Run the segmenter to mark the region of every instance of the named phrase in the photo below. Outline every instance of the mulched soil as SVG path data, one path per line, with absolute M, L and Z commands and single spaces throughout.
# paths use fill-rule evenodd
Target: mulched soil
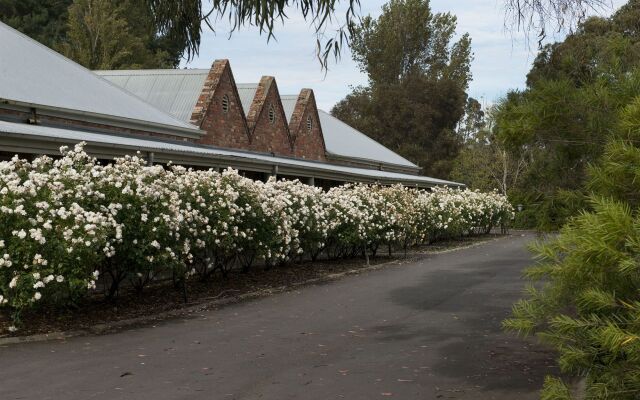
M 145 289 L 142 295 L 131 292 L 121 293 L 116 302 L 107 301 L 102 295 L 91 297 L 74 309 L 65 309 L 41 308 L 22 314 L 22 325 L 17 333 L 7 334 L 7 328 L 12 324 L 6 311 L 0 313 L 0 337 L 13 336 L 23 336 L 46 333 L 72 331 L 95 331 L 97 326 L 104 326 L 104 331 L 110 330 L 108 325 L 115 322 L 150 316 L 160 319 L 178 315 L 182 309 L 186 312 L 196 306 L 201 305 L 205 308 L 217 300 L 232 299 L 252 293 L 258 296 L 290 289 L 310 281 L 315 282 L 330 279 L 332 275 L 344 273 L 355 273 L 367 267 L 365 260 L 359 259 L 310 261 L 267 269 L 259 266 L 246 273 L 232 270 L 226 280 L 218 274 L 203 282 L 194 277 L 188 284 L 188 302 L 184 301 L 182 291 L 174 288 L 170 282 L 160 282 Z M 413 261 L 426 255 L 491 240 L 503 236 L 490 234 L 447 241 L 411 249 L 405 258 L 405 253 L 381 254 L 370 260 L 370 266 L 394 262 L 401 263 Z

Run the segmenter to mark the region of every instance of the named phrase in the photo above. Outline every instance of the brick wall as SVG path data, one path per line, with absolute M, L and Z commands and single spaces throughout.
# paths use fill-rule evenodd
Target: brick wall
M 302 158 L 311 160 L 326 161 L 326 155 L 322 129 L 319 119 L 317 108 L 313 91 L 310 89 L 302 89 L 299 95 L 293 112 L 290 120 L 289 127 L 294 144 L 294 156 L 298 158 Z
M 252 102 L 246 115 L 242 107 L 231 68 L 228 60 L 217 60 L 213 63 L 193 112 L 191 122 L 207 133 L 199 143 L 228 148 L 240 149 L 286 156 L 293 156 L 313 160 L 326 160 L 324 142 L 313 91 L 309 89 L 303 89 L 300 94 L 292 120 L 288 124 L 275 79 L 268 76 L 262 77 Z M 222 103 L 225 96 L 228 101 L 228 110 L 224 112 Z M 310 118 L 312 130 L 308 130 L 307 118 Z
M 203 144 L 213 145 L 221 147 L 248 150 L 250 146 L 250 136 L 249 131 L 229 62 L 225 60 L 216 60 L 213 64 L 205 81 L 204 86 L 196 104 L 191 118 L 191 122 L 207 133 L 198 141 Z M 227 103 L 227 110 L 223 109 L 223 100 Z
M 286 117 L 281 102 L 275 78 L 266 76 L 261 79 L 254 98 L 247 115 L 247 121 L 251 134 L 251 150 L 285 156 L 293 156 L 293 149 Z

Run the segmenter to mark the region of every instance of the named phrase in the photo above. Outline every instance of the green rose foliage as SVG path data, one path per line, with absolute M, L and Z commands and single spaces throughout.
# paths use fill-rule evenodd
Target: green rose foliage
M 272 266 L 306 257 L 314 259 L 324 250 L 329 256 L 374 255 L 380 246 L 403 247 L 435 238 L 477 233 L 508 222 L 512 216 L 511 206 L 502 195 L 453 189 L 415 190 L 398 186 L 386 187 L 375 185 L 353 184 L 335 188 L 327 193 L 296 181 L 254 181 L 229 168 L 223 172 L 194 170 L 178 166 L 148 166 L 140 156 L 125 156 L 105 165 L 86 154 L 81 143 L 72 150 L 64 149 L 61 158 L 38 157 L 33 162 L 17 159 L 0 163 L 0 305 L 9 310 L 17 324 L 23 311 L 44 306 L 78 306 L 80 301 L 95 290 L 111 298 L 118 296 L 122 288 L 133 288 L 140 294 L 149 283 L 168 278 L 187 295 L 187 281 L 195 274 L 203 280 L 219 270 L 225 277 L 234 266 L 248 270 L 257 260 Z

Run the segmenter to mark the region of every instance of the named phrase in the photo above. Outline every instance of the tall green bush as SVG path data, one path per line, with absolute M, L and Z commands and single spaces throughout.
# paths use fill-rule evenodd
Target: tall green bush
M 224 277 L 235 265 L 247 270 L 258 259 L 271 267 L 302 256 L 314 258 L 323 250 L 335 256 L 373 255 L 381 245 L 400 247 L 436 238 L 477 233 L 508 222 L 512 214 L 511 206 L 502 195 L 453 189 L 438 189 L 431 192 L 405 188 L 358 184 L 335 188 L 328 192 L 294 181 L 252 181 L 231 168 L 222 172 L 193 170 L 180 167 L 147 166 L 143 158 L 129 156 L 117 159 L 112 164 L 102 165 L 84 152 L 81 144 L 72 150 L 65 149 L 61 158 L 38 157 L 32 162 L 16 158 L 0 163 L 0 306 L 9 309 L 16 321 L 24 309 L 37 309 L 41 304 L 72 305 L 96 288 L 101 288 L 111 298 L 116 297 L 124 281 L 140 293 L 153 280 L 170 277 L 186 293 L 187 279 L 196 274 L 203 280 L 219 270 Z M 422 208 L 416 205 L 424 203 L 432 207 Z
M 587 399 L 637 400 L 640 396 L 640 211 L 640 149 L 632 136 L 640 131 L 632 126 L 640 110 L 633 105 L 621 111 L 621 122 L 616 130 L 615 139 L 607 145 L 599 163 L 589 168 L 589 181 L 585 189 L 590 192 L 591 211 L 584 211 L 569 221 L 561 230 L 558 236 L 532 247 L 538 262 L 524 273 L 531 283 L 527 290 L 527 298 L 516 303 L 513 308 L 513 315 L 503 323 L 507 329 L 526 336 L 535 334 L 558 351 L 558 363 L 562 372 L 585 378 Z M 568 384 L 556 377 L 547 377 L 542 393 L 542 399 L 573 399 Z

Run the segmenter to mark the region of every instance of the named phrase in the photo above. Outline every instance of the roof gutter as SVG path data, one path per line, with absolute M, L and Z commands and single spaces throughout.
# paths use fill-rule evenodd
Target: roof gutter
M 426 188 L 437 186 L 465 187 L 458 183 L 439 180 L 415 179 L 408 177 L 384 177 L 368 176 L 365 169 L 362 174 L 324 168 L 320 165 L 312 167 L 288 164 L 276 160 L 270 161 L 231 155 L 215 155 L 194 153 L 177 150 L 146 148 L 142 149 L 136 146 L 125 145 L 92 141 L 88 140 L 86 148 L 89 153 L 100 158 L 114 158 L 125 154 L 148 153 L 152 152 L 156 163 L 166 163 L 170 161 L 176 164 L 196 165 L 215 168 L 224 168 L 229 167 L 267 173 L 271 173 L 277 169 L 279 175 L 287 175 L 303 177 L 311 177 L 336 181 L 347 181 L 388 184 L 401 183 L 407 186 Z M 59 145 L 72 145 L 78 142 L 70 139 L 49 137 L 35 139 L 32 135 L 21 133 L 3 133 L 4 137 L 10 136 L 16 139 L 13 143 L 4 142 L 2 148 L 10 152 L 25 152 L 39 154 L 59 154 Z M 416 178 L 425 178 L 417 175 Z
M 344 162 L 348 162 L 355 164 L 365 165 L 373 168 L 377 168 L 381 167 L 381 170 L 390 171 L 392 172 L 397 171 L 401 171 L 418 175 L 422 169 L 416 165 L 412 166 L 390 163 L 382 161 L 356 157 L 344 156 L 333 153 L 326 151 L 328 158 L 338 161 Z
M 116 127 L 158 133 L 192 139 L 198 139 L 205 135 L 205 132 L 195 127 L 191 128 L 162 124 L 150 121 L 146 121 L 84 111 L 18 101 L 8 99 L 0 98 L 0 105 L 4 104 L 24 109 L 28 111 L 35 108 L 41 114 L 56 117 L 71 119 L 81 117 L 82 121 L 101 124 L 107 124 Z

